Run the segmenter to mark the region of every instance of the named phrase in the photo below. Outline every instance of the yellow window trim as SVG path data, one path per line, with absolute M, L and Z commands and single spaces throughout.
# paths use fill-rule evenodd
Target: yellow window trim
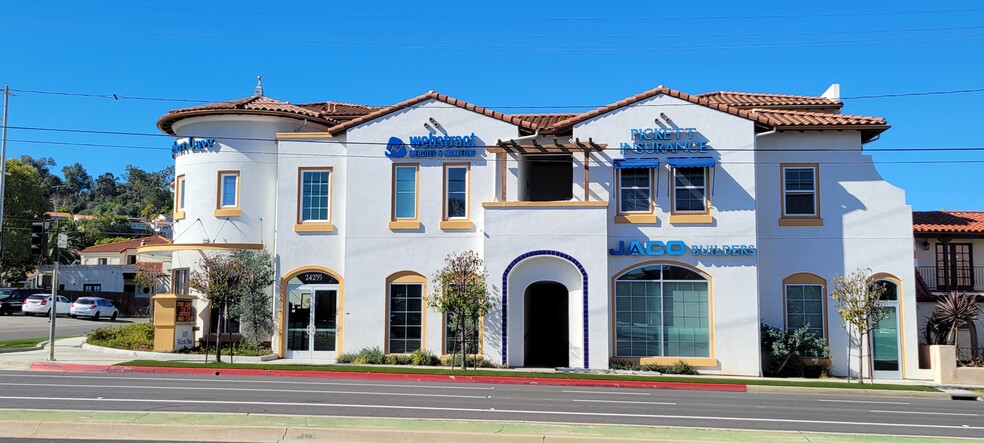
M 705 211 L 677 211 L 675 207 L 676 206 L 675 181 L 675 170 L 683 168 L 672 168 L 671 166 L 669 175 L 668 184 L 670 188 L 670 204 L 671 212 L 670 223 L 674 223 L 674 218 L 678 216 L 680 220 L 687 220 L 691 216 L 706 216 L 709 221 L 678 221 L 677 223 L 704 223 L 708 224 L 714 222 L 710 217 L 710 212 L 711 204 L 709 190 L 710 186 L 709 181 L 709 167 L 702 167 L 704 177 Z
M 178 221 L 182 220 L 186 218 L 186 214 L 185 211 L 174 211 L 173 215 L 173 219 L 174 221 Z
M 440 229 L 445 230 L 470 230 L 474 229 L 474 225 L 471 221 L 467 220 L 456 220 L 445 220 L 440 223 Z
M 239 170 L 218 170 L 217 175 L 216 200 L 216 209 L 214 212 L 214 217 L 241 217 L 241 209 L 240 205 L 241 199 L 240 191 L 242 178 Z M 224 175 L 236 175 L 235 206 L 222 206 L 222 183 Z
M 716 358 L 694 357 L 668 357 L 614 357 L 610 360 L 643 365 L 651 364 L 670 365 L 682 361 L 692 366 L 696 367 L 715 368 L 719 366 L 719 362 Z
M 624 213 L 615 216 L 614 222 L 617 224 L 654 224 L 658 223 L 658 217 L 653 213 Z
M 304 223 L 296 223 L 294 226 L 294 231 L 299 233 L 306 232 L 334 232 L 336 227 L 330 222 L 306 222 Z
M 402 219 L 389 222 L 388 226 L 390 230 L 418 230 L 421 228 L 421 224 L 419 220 L 413 219 L 407 219 L 405 220 Z
M 174 220 L 185 219 L 185 207 L 179 205 L 181 201 L 182 191 L 184 193 L 186 177 L 184 173 L 176 177 L 174 183 L 175 183 L 174 202 Z
M 797 286 L 807 286 L 812 285 L 821 286 L 823 306 L 823 323 L 822 327 L 825 341 L 829 341 L 829 335 L 828 302 L 827 283 L 825 279 L 815 274 L 805 272 L 801 272 L 790 275 L 783 279 L 782 284 L 782 322 L 783 320 L 782 328 L 787 330 L 787 287 L 792 285 Z
M 220 209 L 216 209 L 214 212 L 214 217 L 237 217 L 241 216 L 241 209 L 237 208 L 224 208 Z
M 790 227 L 823 227 L 823 219 L 819 217 L 804 217 L 800 218 L 786 217 L 782 217 L 779 221 L 779 226 Z
M 314 271 L 326 273 L 336 279 L 338 282 L 336 305 L 337 321 L 336 328 L 337 332 L 336 345 L 336 351 L 337 355 L 343 354 L 343 334 L 344 330 L 343 326 L 345 318 L 344 312 L 344 280 L 341 275 L 328 268 L 315 265 L 311 265 L 294 269 L 286 274 L 280 279 L 279 314 L 279 325 L 275 325 L 275 334 L 279 334 L 279 351 L 278 356 L 283 359 L 286 354 L 287 305 L 287 297 L 283 295 L 287 293 L 287 281 L 302 273 Z
M 669 223 L 674 224 L 711 224 L 714 222 L 713 217 L 709 214 L 687 214 L 670 214 L 669 219 Z

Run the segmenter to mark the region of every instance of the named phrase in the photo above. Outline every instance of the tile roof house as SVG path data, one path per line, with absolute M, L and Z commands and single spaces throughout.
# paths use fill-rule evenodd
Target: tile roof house
M 106 244 L 91 246 L 80 251 L 82 265 L 111 264 L 133 264 L 137 263 L 136 250 L 139 246 L 166 244 L 170 244 L 171 240 L 165 237 L 158 235 L 137 238 Z

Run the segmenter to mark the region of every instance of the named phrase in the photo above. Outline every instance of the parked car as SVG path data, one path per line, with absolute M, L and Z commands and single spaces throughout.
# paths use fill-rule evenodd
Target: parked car
M 0 288 L 0 315 L 12 314 L 21 312 L 24 301 L 28 296 L 36 292 L 36 290 L 34 289 L 10 288 Z
M 26 315 L 33 315 L 35 314 L 50 315 L 50 309 L 51 295 L 47 294 L 33 294 L 26 299 L 22 308 L 22 312 Z M 65 296 L 58 296 L 58 300 L 56 314 L 61 315 L 69 315 L 71 302 Z
M 101 318 L 109 318 L 115 321 L 118 316 L 118 309 L 113 305 L 112 301 L 104 298 L 94 297 L 81 297 L 72 304 L 70 311 L 70 316 L 74 318 L 82 316 L 89 317 L 93 320 L 98 320 Z

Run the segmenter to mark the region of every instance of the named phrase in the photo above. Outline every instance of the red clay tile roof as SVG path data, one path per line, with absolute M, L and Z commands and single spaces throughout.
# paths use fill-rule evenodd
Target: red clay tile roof
M 353 127 L 363 124 L 408 107 L 433 99 L 509 123 L 533 131 L 537 128 L 531 123 L 519 117 L 508 115 L 472 104 L 434 91 L 429 92 L 388 107 L 378 109 L 370 113 L 335 126 L 327 131 L 333 135 L 338 135 Z
M 913 211 L 913 229 L 915 233 L 970 233 L 977 234 L 984 233 L 984 212 L 978 211 Z
M 796 129 L 810 127 L 848 126 L 855 127 L 888 127 L 884 118 L 852 115 L 790 110 L 765 109 L 757 108 L 751 110 L 754 114 L 765 116 L 776 129 Z
M 203 105 L 170 111 L 159 119 L 157 123 L 158 128 L 168 134 L 175 135 L 171 126 L 176 122 L 186 118 L 205 115 L 226 115 L 230 114 L 243 115 L 265 115 L 304 119 L 329 126 L 335 125 L 339 122 L 328 117 L 317 110 L 299 106 L 262 96 L 252 96 L 233 100 Z
M 163 268 L 163 263 L 159 262 L 137 262 L 135 265 L 139 271 L 161 273 Z
M 512 114 L 507 117 L 514 117 L 526 121 L 539 128 L 549 127 L 550 126 L 561 121 L 574 117 L 579 114 Z
M 843 106 L 842 102 L 818 96 L 808 96 L 781 94 L 737 92 L 731 91 L 718 91 L 700 94 L 697 97 L 703 97 L 712 102 L 739 108 L 761 108 L 784 109 L 819 109 L 838 110 Z
M 171 240 L 165 237 L 156 235 L 131 239 L 122 241 L 89 247 L 79 252 L 82 253 L 121 253 L 129 249 L 133 249 L 145 245 L 151 245 L 170 244 Z
M 295 104 L 295 106 L 310 110 L 319 113 L 319 115 L 336 120 L 345 120 L 364 115 L 382 107 L 331 101 L 317 102 L 301 104 Z

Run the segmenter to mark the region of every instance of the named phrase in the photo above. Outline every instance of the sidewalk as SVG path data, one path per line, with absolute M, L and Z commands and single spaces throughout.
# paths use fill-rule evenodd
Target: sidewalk
M 114 365 L 138 359 L 200 363 L 204 363 L 205 355 L 139 352 L 102 348 L 84 345 L 84 336 L 55 340 L 55 362 L 48 361 L 48 349 L 0 354 L 0 369 L 116 373 L 121 372 L 191 374 L 212 374 L 219 371 L 228 375 L 255 376 L 277 376 L 393 380 L 447 381 L 479 383 L 494 383 L 605 387 L 628 387 L 666 389 L 709 390 L 767 393 L 850 395 L 889 397 L 948 398 L 953 393 L 961 394 L 959 387 L 938 386 L 929 381 L 911 380 L 892 380 L 890 384 L 931 386 L 946 392 L 887 391 L 824 388 L 705 383 L 697 380 L 693 383 L 660 381 L 660 375 L 651 375 L 652 381 L 621 381 L 546 378 L 537 377 L 537 373 L 555 373 L 554 369 L 536 368 L 500 370 L 514 373 L 522 370 L 524 377 L 471 376 L 459 373 L 445 375 L 423 374 L 301 371 L 281 369 L 281 365 L 302 363 L 294 360 L 276 360 L 263 362 L 257 357 L 236 357 L 236 363 L 261 363 L 265 369 L 237 369 L 138 367 L 122 367 Z M 750 377 L 724 376 L 714 375 L 713 378 L 735 380 L 758 380 Z M 824 380 L 835 383 L 848 381 L 840 379 Z M 977 395 L 972 392 L 963 391 L 962 395 Z M 328 362 L 310 362 L 324 364 Z

